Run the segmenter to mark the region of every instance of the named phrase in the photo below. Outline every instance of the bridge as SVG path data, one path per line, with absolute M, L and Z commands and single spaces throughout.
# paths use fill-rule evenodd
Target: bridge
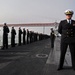
M 39 27 L 43 26 L 47 26 L 45 27 L 50 26 L 58 26 L 60 24 L 56 22 L 52 23 L 33 23 L 21 24 L 6 24 L 10 27 L 13 26 L 18 27 L 19 26 L 24 27 L 25 26 L 29 27 L 33 27 L 36 26 L 34 27 L 41 26 Z M 4 24 L 0 24 L 0 27 L 4 26 L 2 25 Z

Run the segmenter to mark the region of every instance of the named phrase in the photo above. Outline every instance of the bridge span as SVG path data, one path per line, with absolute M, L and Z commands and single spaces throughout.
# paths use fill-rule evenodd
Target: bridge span
M 20 26 L 23 27 L 21 26 L 25 27 L 24 26 L 30 27 L 34 27 L 41 26 L 39 27 L 44 26 L 58 26 L 60 24 L 56 22 L 53 23 L 32 23 L 20 24 L 6 24 L 10 27 L 13 26 L 17 27 Z M 4 24 L 0 24 L 0 27 L 4 26 L 2 25 Z

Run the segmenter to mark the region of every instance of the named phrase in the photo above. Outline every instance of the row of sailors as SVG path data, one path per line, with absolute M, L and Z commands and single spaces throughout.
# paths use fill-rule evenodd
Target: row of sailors
M 49 35 L 38 33 L 33 32 L 35 31 L 29 31 L 28 28 L 26 32 L 25 28 L 23 28 L 23 32 L 20 26 L 19 28 L 18 33 L 18 44 L 19 46 L 22 45 L 21 41 L 22 41 L 21 39 L 23 34 L 23 44 L 23 45 L 31 43 L 36 41 L 45 39 L 50 38 Z M 10 32 L 8 26 L 7 27 L 6 23 L 4 23 L 3 30 L 3 44 L 2 49 L 6 49 L 4 48 L 8 49 L 8 33 Z M 11 32 L 11 46 L 14 47 L 15 47 L 15 41 L 16 29 L 15 31 L 14 27 L 12 27 Z M 25 39 L 26 37 L 27 39 L 28 40 Z

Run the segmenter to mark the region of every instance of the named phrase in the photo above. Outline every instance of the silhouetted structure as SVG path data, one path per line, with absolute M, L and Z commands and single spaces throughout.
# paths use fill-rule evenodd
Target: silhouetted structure
M 21 43 L 21 39 L 22 31 L 20 27 L 19 28 L 18 39 L 18 43 L 20 44 L 18 44 L 20 47 Z
M 4 48 L 8 49 L 8 37 L 9 29 L 7 25 L 5 24 L 7 23 L 4 23 L 3 30 L 3 45 L 2 49 L 4 49 Z
M 51 48 L 55 48 L 54 47 L 55 35 L 53 28 L 51 28 L 50 38 L 51 40 Z
M 23 44 L 26 44 L 25 38 L 26 34 L 26 31 L 24 27 L 23 32 Z
M 27 45 L 29 42 L 29 30 L 27 28 Z
M 16 29 L 15 31 L 14 27 L 12 27 L 11 34 L 11 46 L 14 47 L 15 47 L 15 41 Z
M 34 32 L 30 31 L 30 43 L 34 42 L 33 41 L 33 33 Z

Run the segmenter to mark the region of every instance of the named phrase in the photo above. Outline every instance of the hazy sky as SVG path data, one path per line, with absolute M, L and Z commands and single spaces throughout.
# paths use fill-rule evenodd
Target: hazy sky
M 64 11 L 67 9 L 72 9 L 75 13 L 75 0 L 0 0 L 0 24 L 5 23 L 3 22 L 12 23 L 25 23 L 40 22 L 52 22 L 57 21 L 59 22 L 60 20 L 65 18 Z M 73 19 L 75 19 L 75 15 L 74 13 Z

